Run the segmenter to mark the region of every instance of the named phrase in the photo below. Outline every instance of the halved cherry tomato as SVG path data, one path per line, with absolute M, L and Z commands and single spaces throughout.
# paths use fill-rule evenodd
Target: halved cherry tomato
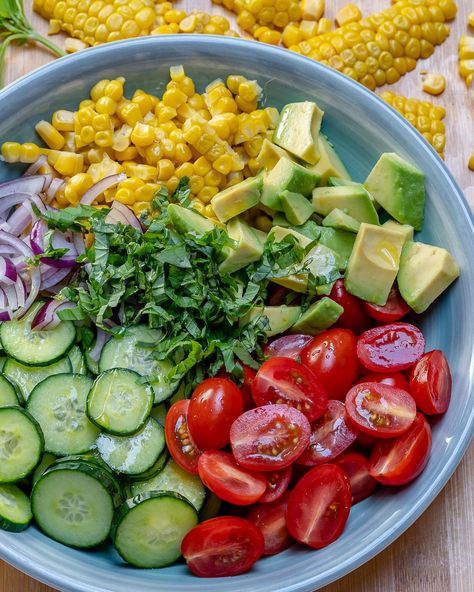
M 259 503 L 271 503 L 282 497 L 288 488 L 292 474 L 292 467 L 288 466 L 281 470 L 270 472 L 266 472 L 265 476 L 267 480 L 267 487 L 265 492 L 259 499 Z
M 247 520 L 237 517 L 222 516 L 205 521 L 193 528 L 184 538 L 181 545 L 181 552 L 190 570 L 196 575 L 202 577 L 213 577 L 234 576 L 248 571 L 261 556 L 264 548 L 264 540 L 260 529 Z
M 170 453 L 174 460 L 180 467 L 189 472 L 194 474 L 198 474 L 198 459 L 201 452 L 193 440 L 190 434 L 187 421 L 190 400 L 179 400 L 172 405 L 166 415 L 165 422 L 165 435 L 166 443 Z
M 345 288 L 343 279 L 339 279 L 334 284 L 330 294 L 330 298 L 342 306 L 344 311 L 336 323 L 337 327 L 349 329 L 358 335 L 367 329 L 371 326 L 371 322 L 364 310 L 363 301 L 347 292 Z
M 321 383 L 311 370 L 292 359 L 283 357 L 273 357 L 263 363 L 252 383 L 252 396 L 257 406 L 274 403 L 279 404 L 285 404 L 300 410 L 310 421 L 314 421 L 326 411 L 328 398 L 325 390 Z
M 313 338 L 311 335 L 295 334 L 293 335 L 285 335 L 274 340 L 265 345 L 263 349 L 263 353 L 266 358 L 277 357 L 275 356 L 290 358 L 296 360 L 299 358 L 301 351 Z
M 397 287 L 393 286 L 389 294 L 386 304 L 382 306 L 366 302 L 364 302 L 364 308 L 366 313 L 372 318 L 377 321 L 385 323 L 391 323 L 402 319 L 411 309 L 409 305 L 402 298 Z
M 274 502 L 267 504 L 260 503 L 253 507 L 247 516 L 247 519 L 254 524 L 261 530 L 264 540 L 264 548 L 263 555 L 273 555 L 281 552 L 287 548 L 292 544 L 293 540 L 287 529 L 286 522 L 286 516 L 288 495 L 286 492 L 281 498 Z
M 440 350 L 434 350 L 423 355 L 422 357 L 413 368 L 410 377 L 410 389 L 413 396 L 419 409 L 428 415 L 439 414 L 446 412 L 449 406 L 451 397 L 452 381 L 449 366 L 445 356 Z
M 369 470 L 372 477 L 382 484 L 396 486 L 406 484 L 415 479 L 424 469 L 428 461 L 432 443 L 431 428 L 422 413 L 417 413 L 415 420 L 409 429 L 397 439 L 378 442 L 372 451 Z
M 267 481 L 263 474 L 255 472 L 250 472 L 237 465 L 233 456 L 229 453 L 221 451 L 204 451 L 200 457 L 198 464 L 199 475 L 205 486 L 223 500 L 238 505 L 246 505 L 254 503 L 264 494 L 267 486 Z
M 350 482 L 352 494 L 352 504 L 354 505 L 370 496 L 374 491 L 377 485 L 377 481 L 369 474 L 369 460 L 364 456 L 356 452 L 347 452 L 338 457 L 335 462 L 347 475 Z
M 242 383 L 240 386 L 240 391 L 242 396 L 243 402 L 243 410 L 245 411 L 254 407 L 254 402 L 251 393 L 251 386 L 254 379 L 256 375 L 256 371 L 243 364 L 242 362 L 238 362 L 242 368 L 243 372 L 243 378 Z M 218 377 L 222 378 L 226 378 L 230 380 L 235 383 L 234 378 L 222 368 L 218 373 Z
M 357 343 L 357 355 L 364 366 L 373 372 L 387 372 L 400 371 L 408 368 L 418 361 L 424 352 L 425 342 L 424 336 L 418 328 L 408 323 L 394 323 L 374 328 L 361 334 Z
M 324 386 L 330 399 L 344 399 L 348 390 L 358 376 L 358 362 L 356 348 L 357 342 L 354 333 L 347 329 L 330 329 L 315 337 L 301 352 L 301 362 L 312 370 Z
M 300 465 L 313 466 L 331 461 L 349 447 L 356 439 L 358 432 L 359 431 L 345 421 L 346 413 L 345 405 L 341 401 L 335 400 L 330 400 L 328 404 L 328 408 L 325 414 L 316 421 L 311 424 L 311 433 L 309 445 L 297 461 Z
M 225 378 L 208 378 L 201 382 L 195 389 L 190 400 L 188 412 L 188 428 L 195 443 L 202 451 L 222 448 L 228 444 L 230 428 L 233 422 L 243 411 L 243 402 L 241 392 L 233 382 Z
M 308 444 L 311 429 L 309 421 L 303 413 L 287 405 L 266 405 L 248 411 L 241 415 L 233 424 L 230 431 L 230 440 L 233 453 L 239 465 L 251 470 L 272 471 L 284 468 L 289 465 L 300 456 Z
M 408 392 L 382 383 L 371 383 L 367 382 L 355 386 L 348 391 L 346 399 L 346 410 L 351 422 L 365 433 L 381 438 L 392 438 L 400 435 L 406 431 L 414 421 L 416 414 L 416 403 Z
M 287 526 L 290 533 L 296 540 L 315 548 L 323 548 L 338 538 L 343 530 L 349 514 L 352 496 L 349 479 L 341 468 L 333 464 L 325 464 L 312 469 L 303 476 L 289 495 L 287 511 Z
M 410 392 L 409 382 L 406 378 L 401 372 L 381 373 L 370 372 L 365 374 L 354 385 L 360 384 L 364 382 L 376 382 L 381 383 L 400 388 L 408 392 Z
M 371 450 L 378 441 L 378 438 L 370 435 L 359 430 L 357 438 L 354 445 L 361 447 L 365 449 Z

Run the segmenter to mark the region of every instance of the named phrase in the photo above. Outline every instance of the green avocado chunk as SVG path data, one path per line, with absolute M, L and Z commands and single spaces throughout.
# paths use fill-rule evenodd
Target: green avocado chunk
M 318 149 L 320 154 L 320 158 L 316 165 L 313 166 L 311 170 L 321 175 L 321 185 L 326 185 L 330 177 L 350 180 L 350 175 L 328 139 L 322 134 L 320 134 L 318 140 Z
M 356 237 L 354 233 L 343 230 L 326 227 L 319 227 L 320 231 L 319 242 L 332 250 L 337 254 L 339 267 L 341 271 L 345 270 L 348 264 L 349 259 L 353 250 Z
M 400 256 L 403 244 L 403 236 L 398 232 L 379 226 L 362 223 L 356 238 L 351 256 L 347 268 L 344 281 L 346 290 L 350 293 L 364 300 L 383 306 L 386 302 L 399 268 Z
M 424 183 L 424 174 L 411 164 L 406 161 L 395 153 L 384 153 L 380 158 L 365 181 L 365 186 L 375 199 L 394 219 L 403 224 L 409 224 L 416 230 L 421 230 L 423 224 L 425 196 Z
M 299 333 L 315 335 L 332 326 L 337 321 L 344 311 L 344 308 L 333 300 L 325 296 L 313 304 L 305 311 L 291 328 L 291 333 Z
M 407 241 L 403 247 L 400 260 L 400 268 L 398 274 L 398 286 L 402 297 L 416 313 L 423 313 L 439 295 L 460 275 L 459 266 L 447 250 L 439 247 L 417 242 Z
M 273 169 L 280 159 L 280 158 L 284 157 L 290 160 L 294 160 L 291 154 L 282 148 L 271 142 L 270 142 L 266 137 L 263 141 L 262 146 L 259 153 L 256 158 L 256 160 L 261 167 L 267 171 Z
M 273 215 L 272 225 L 275 226 L 288 227 L 292 226 L 289 222 L 284 214 L 280 212 L 276 212 L 274 216 Z
M 335 208 L 343 210 L 345 213 L 359 221 L 374 224 L 379 224 L 378 216 L 373 204 L 366 190 L 359 184 L 331 187 L 318 187 L 313 190 L 313 194 L 312 201 L 315 212 L 326 217 Z
M 293 192 L 286 190 L 279 194 L 279 199 L 286 217 L 286 218 L 291 224 L 299 226 L 306 222 L 314 212 L 313 208 L 309 200 L 300 193 Z
M 360 227 L 361 222 L 345 213 L 344 211 L 338 208 L 334 208 L 322 221 L 322 225 L 326 227 L 331 227 L 335 229 L 343 230 L 355 233 L 357 233 Z
M 262 186 L 262 176 L 251 177 L 216 194 L 211 200 L 211 204 L 217 217 L 221 222 L 225 222 L 251 208 L 257 205 L 260 201 Z
M 319 175 L 283 156 L 274 167 L 264 175 L 262 195 L 261 200 L 262 204 L 274 210 L 283 211 L 279 196 L 284 190 L 298 192 L 308 197 L 319 182 Z
M 269 325 L 269 327 L 264 333 L 269 337 L 284 332 L 292 326 L 301 315 L 301 306 L 266 306 L 259 309 L 254 308 L 246 315 L 240 319 L 239 326 L 244 326 L 250 322 L 261 317 L 267 317 Z
M 237 245 L 235 249 L 228 248 L 226 257 L 219 267 L 220 273 L 232 273 L 261 258 L 264 248 L 264 242 L 257 236 L 256 231 L 252 228 L 243 220 L 237 216 L 229 221 L 226 227 L 227 232 L 230 238 L 236 241 Z
M 205 234 L 215 228 L 215 223 L 193 210 L 174 204 L 168 204 L 168 215 L 175 229 L 180 233 L 194 233 L 200 235 Z
M 403 236 L 405 242 L 413 240 L 414 232 L 414 228 L 407 224 L 400 224 L 392 220 L 387 220 L 382 226 L 401 233 Z
M 280 118 L 274 133 L 273 140 L 275 144 L 288 151 L 305 162 L 311 165 L 315 165 L 320 158 L 318 147 L 318 139 L 322 120 L 324 113 L 314 102 L 304 101 L 305 102 L 292 103 L 285 105 L 280 114 Z

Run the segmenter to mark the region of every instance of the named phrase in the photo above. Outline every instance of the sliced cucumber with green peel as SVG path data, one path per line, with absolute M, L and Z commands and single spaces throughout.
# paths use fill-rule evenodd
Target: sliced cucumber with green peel
M 163 470 L 167 463 L 169 458 L 169 454 L 166 448 L 160 455 L 157 460 L 152 467 L 143 473 L 130 476 L 135 481 L 147 481 L 151 479 L 157 475 Z
M 3 367 L 7 359 L 6 356 L 0 356 L 0 372 L 3 371 Z
M 63 373 L 69 373 L 72 371 L 71 362 L 67 356 L 53 364 L 46 366 L 37 367 L 24 365 L 11 358 L 7 359 L 2 373 L 12 382 L 17 385 L 24 399 L 27 400 L 35 386 L 40 382 L 52 375 Z
M 139 474 L 149 470 L 154 464 L 165 448 L 165 439 L 163 427 L 153 418 L 149 418 L 143 428 L 138 432 L 131 436 L 118 436 L 102 433 L 98 437 L 96 443 L 97 449 L 102 457 L 109 467 L 118 472 L 129 475 Z
M 59 456 L 84 453 L 92 448 L 100 432 L 98 428 L 90 422 L 86 414 L 86 403 L 88 395 L 93 383 L 93 379 L 81 374 L 58 374 L 49 377 L 38 384 L 33 390 L 27 402 L 27 410 L 40 424 L 45 440 L 45 450 L 50 453 Z
M 109 433 L 116 435 L 129 435 L 138 431 L 145 423 L 151 411 L 154 399 L 153 389 L 137 372 L 122 368 L 114 368 L 103 372 L 96 378 L 90 390 L 87 400 L 87 414 L 92 422 Z
M 70 321 L 61 321 L 55 328 L 48 330 L 32 330 L 31 323 L 38 310 L 36 305 L 22 319 L 13 321 L 3 322 L 0 326 L 0 338 L 3 348 L 9 357 L 16 359 L 20 363 L 30 366 L 43 366 L 50 365 L 67 354 L 74 344 L 76 336 L 76 330 L 74 324 Z
M 4 484 L 0 486 L 0 529 L 12 532 L 20 532 L 26 529 L 30 523 L 32 519 L 31 505 L 28 496 L 20 489 L 14 485 Z
M 133 565 L 140 568 L 158 568 L 172 564 L 180 558 L 182 541 L 186 535 L 198 522 L 198 516 L 196 511 L 190 503 L 178 494 L 163 492 L 153 492 L 137 496 L 128 500 L 118 509 L 114 519 L 112 537 L 115 547 L 124 560 Z
M 71 363 L 72 372 L 76 374 L 87 374 L 87 366 L 83 355 L 79 346 L 75 345 L 68 353 L 68 357 Z
M 202 522 L 218 516 L 220 510 L 222 505 L 222 500 L 212 492 L 208 490 L 205 501 L 202 507 L 199 512 L 199 521 Z
M 171 459 L 162 470 L 154 477 L 146 481 L 142 481 L 131 484 L 132 495 L 137 495 L 152 491 L 164 491 L 178 493 L 192 504 L 196 511 L 200 510 L 206 497 L 206 490 L 201 480 L 198 475 L 191 474 L 185 471 L 180 467 Z
M 11 406 L 18 406 L 24 403 L 23 399 L 20 400 L 21 395 L 19 395 L 19 391 L 13 383 L 5 376 L 0 374 L 0 407 Z
M 153 407 L 150 413 L 150 416 L 157 420 L 164 428 L 165 422 L 165 420 L 168 409 L 167 404 L 163 403 L 154 407 Z
M 44 453 L 40 463 L 36 468 L 32 476 L 32 486 L 34 486 L 39 479 L 48 468 L 57 460 L 55 456 L 49 453 Z
M 40 462 L 44 447 L 44 441 L 40 426 L 25 410 L 14 406 L 0 408 L 0 483 L 8 483 L 17 481 L 29 475 Z
M 55 540 L 71 547 L 82 548 L 94 547 L 104 542 L 109 534 L 114 513 L 114 488 L 107 471 L 97 466 L 83 462 L 65 462 L 55 464 L 47 470 L 34 486 L 31 497 L 32 511 L 37 524 L 43 532 Z

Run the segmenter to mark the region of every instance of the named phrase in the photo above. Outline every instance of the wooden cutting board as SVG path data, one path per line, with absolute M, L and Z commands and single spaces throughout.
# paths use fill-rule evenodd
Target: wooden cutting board
M 364 566 L 337 582 L 324 588 L 322 592 L 474 592 L 474 445 L 470 449 L 451 480 L 432 505 L 408 531 L 386 550 Z M 474 172 L 467 170 L 468 157 L 474 150 L 474 88 L 468 91 L 458 73 L 457 58 L 457 47 L 459 35 L 473 33 L 467 26 L 467 14 L 474 9 L 473 0 L 458 0 L 459 13 L 451 27 L 451 37 L 427 60 L 419 62 L 416 69 L 388 88 L 396 93 L 411 97 L 426 99 L 445 106 L 448 112 L 445 121 L 447 130 L 446 161 L 470 203 L 474 209 Z M 52 59 L 48 51 L 32 46 L 10 50 L 5 78 L 6 84 Z M 51 588 L 38 583 L 4 563 L 0 562 L 0 592 L 52 592 Z M 422 92 L 419 72 L 423 69 L 444 74 L 447 79 L 447 89 L 439 98 L 430 97 Z M 174 6 L 188 10 L 195 8 L 209 12 L 223 14 L 235 24 L 235 16 L 207 0 L 181 0 Z M 366 15 L 389 6 L 389 0 L 355 0 Z M 26 10 L 37 31 L 47 32 L 48 24 L 31 11 L 31 0 L 24 0 Z M 332 18 L 336 10 L 346 4 L 348 0 L 327 0 L 326 16 Z M 56 36 L 59 45 L 63 37 Z

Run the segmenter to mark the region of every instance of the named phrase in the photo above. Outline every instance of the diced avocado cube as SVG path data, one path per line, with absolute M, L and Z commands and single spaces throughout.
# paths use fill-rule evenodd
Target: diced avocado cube
M 300 225 L 307 221 L 314 212 L 312 205 L 302 194 L 285 190 L 278 196 L 287 220 L 294 225 Z
M 322 221 L 322 225 L 326 227 L 330 227 L 355 233 L 357 233 L 360 227 L 361 222 L 345 213 L 344 211 L 338 208 L 334 208 Z
M 290 227 L 291 225 L 284 214 L 280 212 L 276 212 L 273 218 L 272 224 L 273 226 Z
M 357 236 L 352 232 L 326 227 L 320 227 L 320 233 L 319 242 L 329 248 L 337 254 L 338 266 L 341 271 L 345 270 L 347 267 L 349 259 L 353 250 L 354 244 Z
M 423 313 L 439 295 L 460 275 L 459 266 L 449 252 L 442 248 L 418 242 L 407 241 L 403 247 L 400 260 L 400 268 L 398 274 L 398 286 L 402 297 L 416 313 Z
M 380 226 L 362 223 L 356 238 L 353 249 L 347 268 L 344 281 L 346 290 L 350 293 L 366 301 L 380 305 L 385 305 L 399 268 L 400 256 L 403 244 L 403 238 L 400 233 Z
M 298 192 L 308 197 L 319 182 L 319 175 L 300 165 L 284 157 L 282 157 L 272 170 L 268 171 L 264 176 L 263 187 L 261 199 L 263 205 L 278 211 L 282 211 L 282 206 L 280 202 L 279 196 L 284 190 Z
M 183 234 L 186 233 L 193 233 L 199 235 L 205 234 L 215 228 L 215 223 L 195 211 L 176 204 L 169 204 L 167 209 L 170 220 L 176 231 Z
M 244 221 L 237 216 L 228 222 L 226 229 L 229 237 L 238 243 L 235 249 L 229 248 L 226 257 L 219 267 L 220 273 L 232 273 L 246 266 L 250 263 L 259 260 L 263 253 L 264 247 L 264 243 L 252 228 Z
M 318 140 L 322 119 L 324 113 L 314 102 L 306 101 L 305 102 L 291 103 L 284 106 L 281 112 L 279 121 L 275 130 L 273 138 L 274 143 L 286 150 L 310 165 L 315 165 L 318 161 L 320 157 L 318 146 Z
M 378 215 L 370 198 L 365 189 L 360 185 L 346 185 L 348 186 L 325 187 L 317 187 L 313 191 L 312 201 L 315 212 L 326 217 L 334 208 L 340 209 L 358 221 L 373 224 L 379 224 Z
M 380 158 L 365 181 L 365 186 L 375 199 L 394 219 L 403 224 L 409 224 L 416 230 L 421 230 L 423 224 L 425 196 L 424 183 L 424 174 L 411 164 L 406 161 L 395 153 L 384 153 Z
M 225 222 L 251 208 L 259 203 L 262 189 L 263 180 L 261 175 L 255 177 L 251 177 L 216 194 L 211 200 L 211 204 L 217 217 L 221 222 Z
M 319 286 L 316 287 L 316 295 L 323 296 L 329 296 L 331 292 L 334 285 L 335 281 L 334 281 L 327 284 L 323 284 Z
M 261 317 L 265 317 L 268 319 L 269 327 L 265 332 L 268 337 L 284 332 L 294 324 L 301 315 L 301 306 L 266 306 L 260 309 L 254 308 L 248 314 L 241 318 L 239 322 L 239 326 L 246 326 L 248 323 Z
M 301 315 L 297 321 L 291 328 L 291 333 L 299 333 L 315 335 L 332 326 L 337 321 L 344 311 L 344 308 L 333 300 L 325 296 L 313 304 Z
M 404 238 L 404 242 L 411 241 L 413 240 L 414 232 L 414 228 L 407 224 L 400 224 L 392 220 L 387 220 L 382 226 L 398 232 L 402 233 Z
M 326 185 L 330 177 L 350 180 L 350 176 L 344 165 L 329 141 L 323 134 L 320 134 L 318 140 L 318 149 L 320 154 L 320 158 L 316 165 L 314 165 L 311 169 L 321 175 L 321 185 Z
M 372 203 L 375 209 L 377 210 L 381 207 L 375 200 L 371 194 L 366 189 L 363 184 L 354 181 L 341 178 L 334 177 L 330 177 L 327 182 L 327 186 L 333 187 L 344 186 L 356 186 L 360 189 L 362 189 L 366 192 Z
M 319 240 L 321 233 L 321 227 L 317 223 L 312 220 L 308 220 L 308 221 L 294 229 L 301 234 L 313 241 Z
M 256 158 L 256 160 L 261 167 L 267 171 L 273 169 L 280 159 L 280 158 L 285 157 L 290 160 L 294 160 L 291 154 L 282 148 L 271 142 L 270 142 L 266 137 L 263 141 L 262 146 L 259 153 Z

